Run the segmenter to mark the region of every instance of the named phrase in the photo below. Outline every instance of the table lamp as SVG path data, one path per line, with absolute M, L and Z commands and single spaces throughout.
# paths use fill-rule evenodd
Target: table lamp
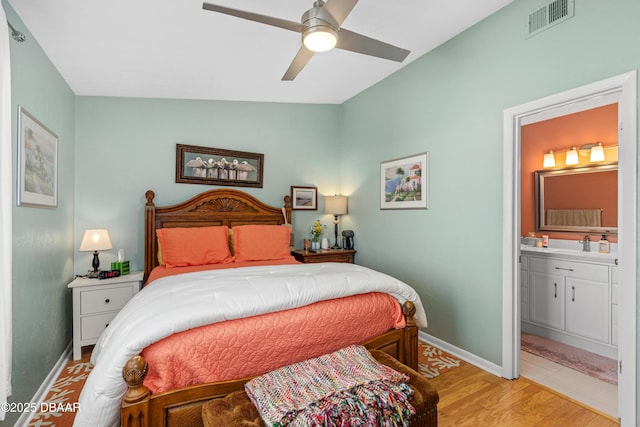
M 338 242 L 338 230 L 339 216 L 347 213 L 347 196 L 333 195 L 335 196 L 325 196 L 325 213 L 334 215 L 335 244 L 332 247 L 332 249 L 340 249 L 340 246 Z
M 88 278 L 97 278 L 98 276 L 100 263 L 98 258 L 99 252 L 97 251 L 113 249 L 107 229 L 87 229 L 84 233 L 82 241 L 79 249 L 80 251 L 89 252 L 93 251 L 93 259 L 92 263 L 93 271 L 89 271 Z

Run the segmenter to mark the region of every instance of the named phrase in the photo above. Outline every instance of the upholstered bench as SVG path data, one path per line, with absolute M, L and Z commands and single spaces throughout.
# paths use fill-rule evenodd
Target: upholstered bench
M 264 424 L 257 410 L 244 391 L 236 391 L 223 398 L 213 400 L 203 405 L 202 410 L 203 423 L 205 427 L 218 427 L 222 426 L 235 427 L 264 427 Z M 410 427 L 437 427 L 437 405 L 439 398 L 437 392 L 422 375 L 401 363 L 391 356 L 381 351 L 374 350 L 370 353 L 380 362 L 392 368 L 409 376 L 409 384 L 415 393 L 410 402 L 416 408 L 416 413 L 410 420 Z

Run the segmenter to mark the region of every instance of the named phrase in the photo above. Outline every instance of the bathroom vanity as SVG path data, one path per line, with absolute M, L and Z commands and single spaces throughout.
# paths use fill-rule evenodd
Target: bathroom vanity
M 593 251 L 583 252 L 578 249 L 568 249 L 559 247 L 539 248 L 521 245 L 521 328 L 523 332 L 539 335 L 608 357 L 617 359 L 618 311 L 618 299 L 619 291 L 617 258 L 616 253 L 602 254 Z

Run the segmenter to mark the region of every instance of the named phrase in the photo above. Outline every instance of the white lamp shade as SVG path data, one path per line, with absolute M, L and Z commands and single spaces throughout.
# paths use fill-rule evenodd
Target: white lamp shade
M 87 229 L 84 233 L 82 241 L 80 247 L 79 251 L 95 251 L 108 250 L 112 249 L 112 246 L 108 232 L 106 229 Z
M 549 152 L 544 155 L 543 166 L 544 168 L 551 167 L 555 167 L 555 158 L 553 153 L 554 152 L 550 150 Z
M 579 163 L 578 154 L 576 147 L 572 147 L 568 152 L 567 150 L 565 164 L 568 165 L 575 165 Z
M 597 145 L 596 145 L 591 148 L 590 155 L 590 162 L 594 162 L 603 161 L 605 160 L 604 149 L 601 143 L 597 143 Z
M 347 213 L 347 196 L 333 195 L 335 196 L 325 196 L 325 213 L 335 215 L 342 215 Z

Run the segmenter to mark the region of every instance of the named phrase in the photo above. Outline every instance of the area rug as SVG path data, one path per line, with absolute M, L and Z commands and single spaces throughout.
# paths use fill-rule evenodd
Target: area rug
M 83 353 L 82 359 L 77 361 L 70 360 L 57 379 L 48 393 L 45 399 L 40 406 L 38 411 L 28 424 L 29 427 L 63 427 L 72 426 L 77 410 L 77 404 L 81 390 L 92 368 L 89 359 L 90 353 Z
M 74 405 L 78 400 L 82 388 L 91 370 L 91 364 L 89 363 L 90 353 L 85 351 L 81 360 L 69 362 L 52 387 L 41 407 L 42 410 L 38 411 L 29 423 L 27 427 L 71 427 L 76 414 Z M 437 348 L 419 340 L 418 361 L 418 370 L 425 378 L 434 378 L 464 364 L 464 362 Z
M 434 378 L 447 372 L 455 368 L 462 366 L 464 362 L 445 352 L 420 340 L 418 342 L 418 372 L 428 379 Z
M 541 357 L 578 371 L 606 382 L 617 385 L 617 363 L 615 360 L 602 356 L 568 345 L 539 336 L 521 333 L 521 349 L 527 352 Z

